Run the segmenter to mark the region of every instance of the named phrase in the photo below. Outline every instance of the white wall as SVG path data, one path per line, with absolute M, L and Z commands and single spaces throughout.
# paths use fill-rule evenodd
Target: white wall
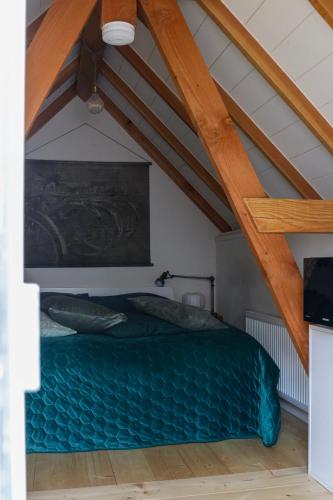
M 150 170 L 151 251 L 153 267 L 138 268 L 30 269 L 25 270 L 26 281 L 38 283 L 42 287 L 124 287 L 151 286 L 157 276 L 167 269 L 174 273 L 215 275 L 216 261 L 215 238 L 219 232 L 201 212 L 160 169 L 153 161 Z M 89 115 L 84 104 L 80 99 L 76 98 L 61 112 L 27 143 L 26 158 L 58 160 L 119 161 L 151 160 L 106 112 L 96 116 Z M 208 306 L 208 283 L 176 279 L 169 283 L 175 290 L 178 300 L 185 291 L 203 291 L 206 295 L 206 302 Z
M 225 318 L 228 322 L 244 329 L 244 314 L 246 310 L 253 310 L 277 316 L 278 312 L 257 264 L 244 237 L 240 231 L 236 231 L 231 234 L 219 235 L 216 240 L 217 252 L 217 309 Z M 327 234 L 294 234 L 286 236 L 301 272 L 303 272 L 303 258 L 308 257 L 333 257 L 333 235 Z

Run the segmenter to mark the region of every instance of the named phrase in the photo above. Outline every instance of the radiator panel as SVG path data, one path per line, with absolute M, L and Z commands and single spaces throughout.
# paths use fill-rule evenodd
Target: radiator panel
M 245 316 L 246 332 L 255 338 L 268 352 L 280 369 L 280 378 L 278 387 L 281 397 L 302 409 L 307 411 L 308 407 L 308 377 L 299 358 L 288 333 L 281 319 L 272 316 L 251 311 L 247 311 Z

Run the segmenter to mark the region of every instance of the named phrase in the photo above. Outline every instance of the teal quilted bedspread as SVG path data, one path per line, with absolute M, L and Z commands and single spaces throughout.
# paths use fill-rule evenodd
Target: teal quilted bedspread
M 236 438 L 261 437 L 264 445 L 271 446 L 277 441 L 280 425 L 280 407 L 276 388 L 280 371 L 267 353 L 252 337 L 236 329 L 228 328 L 220 331 L 187 332 L 138 338 L 117 338 L 96 334 L 79 334 L 66 337 L 41 339 L 41 391 L 26 395 L 26 427 L 28 452 L 61 452 L 140 448 L 161 445 L 194 442 L 205 442 Z

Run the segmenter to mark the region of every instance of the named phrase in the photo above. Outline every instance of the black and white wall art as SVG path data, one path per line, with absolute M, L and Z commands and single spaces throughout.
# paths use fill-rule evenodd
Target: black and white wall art
M 104 163 L 27 160 L 25 171 L 25 267 L 31 268 L 145 266 L 151 265 L 150 256 L 149 172 L 149 163 Z

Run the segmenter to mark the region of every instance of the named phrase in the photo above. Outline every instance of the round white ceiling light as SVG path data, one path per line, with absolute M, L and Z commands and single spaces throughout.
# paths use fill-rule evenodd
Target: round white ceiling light
M 115 46 L 128 45 L 133 43 L 135 35 L 135 27 L 131 24 L 127 22 L 121 21 L 113 21 L 108 23 L 107 23 L 102 26 L 102 37 L 104 42 L 110 45 L 117 45 Z

